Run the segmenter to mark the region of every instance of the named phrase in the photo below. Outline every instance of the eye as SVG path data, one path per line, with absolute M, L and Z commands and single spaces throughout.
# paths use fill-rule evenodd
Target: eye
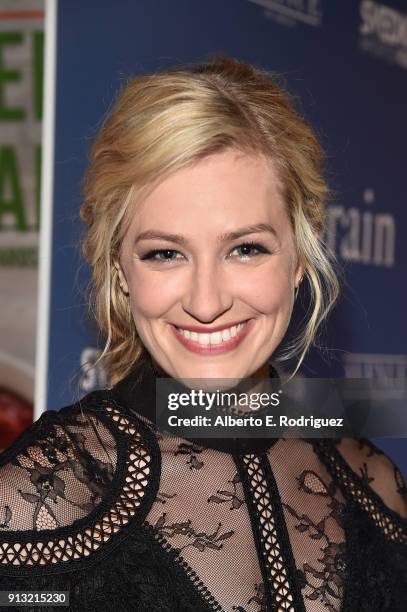
M 155 249 L 148 252 L 139 258 L 143 261 L 147 260 L 161 263 L 168 263 L 182 259 L 184 257 L 180 252 L 173 249 Z M 232 250 L 231 254 L 236 251 L 240 251 L 237 256 L 243 260 L 249 260 L 256 256 L 266 253 L 270 253 L 269 249 L 258 243 L 250 242 L 246 242 L 240 245 L 239 245 Z
M 173 255 L 179 255 L 180 257 L 184 257 L 178 251 L 171 249 L 157 249 L 148 252 L 139 259 L 144 260 L 149 260 L 166 263 L 169 262 L 174 261 L 179 258 Z
M 260 244 L 252 242 L 246 242 L 234 248 L 232 252 L 236 251 L 240 251 L 240 255 L 237 256 L 242 259 L 250 259 L 261 254 L 267 253 L 271 252 L 267 248 Z

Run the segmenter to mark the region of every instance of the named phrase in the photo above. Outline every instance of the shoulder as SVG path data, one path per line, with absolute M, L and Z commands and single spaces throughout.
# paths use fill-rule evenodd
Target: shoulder
M 407 544 L 407 514 L 406 491 L 405 483 L 400 471 L 393 461 L 382 451 L 366 438 L 341 438 L 339 439 L 321 439 L 313 441 L 314 449 L 333 477 L 335 483 L 341 490 L 353 508 L 361 510 L 380 531 L 389 539 Z
M 36 532 L 39 537 L 44 530 L 56 530 L 87 522 L 89 517 L 110 516 L 111 508 L 123 498 L 123 488 L 127 484 L 139 502 L 135 514 L 143 509 L 142 497 L 151 497 L 157 477 L 158 466 L 157 445 L 153 432 L 135 416 L 129 415 L 111 399 L 109 391 L 100 391 L 88 395 L 80 401 L 59 411 L 48 411 L 16 440 L 12 446 L 0 455 L 0 541 L 5 533 L 8 540 L 11 533 Z
M 342 438 L 336 447 L 339 452 L 354 473 L 356 473 L 364 485 L 373 492 L 381 499 L 385 506 L 403 518 L 407 518 L 407 491 L 404 479 L 398 467 L 388 455 L 367 438 L 353 439 L 355 438 Z
M 406 491 L 405 483 L 400 471 L 393 461 L 382 451 L 366 438 L 341 438 L 337 439 L 314 439 L 310 440 L 316 453 L 333 478 L 333 487 L 339 487 L 347 501 L 352 521 L 362 520 L 360 526 L 362 530 L 370 525 L 388 541 L 401 544 L 405 555 L 407 552 L 407 514 Z M 373 537 L 372 531 L 368 537 Z

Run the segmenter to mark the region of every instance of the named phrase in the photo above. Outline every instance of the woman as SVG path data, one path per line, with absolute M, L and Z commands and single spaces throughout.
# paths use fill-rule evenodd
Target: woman
M 220 58 L 207 64 L 136 78 L 124 89 L 96 139 L 84 185 L 83 219 L 88 227 L 83 250 L 92 268 L 96 317 L 107 341 L 103 357 L 111 372 L 113 388 L 93 393 L 71 407 L 47 413 L 0 458 L 0 590 L 69 591 L 71 610 L 208 611 L 402 611 L 407 584 L 407 509 L 404 483 L 396 466 L 368 440 L 242 439 L 194 440 L 170 436 L 155 424 L 155 379 L 269 378 L 279 380 L 270 362 L 279 347 L 281 357 L 296 357 L 298 367 L 338 294 L 338 283 L 322 242 L 326 186 L 320 172 L 321 152 L 311 128 L 296 114 L 289 99 L 267 74 L 231 59 Z M 312 303 L 303 333 L 287 344 L 286 334 L 300 282 L 309 282 Z

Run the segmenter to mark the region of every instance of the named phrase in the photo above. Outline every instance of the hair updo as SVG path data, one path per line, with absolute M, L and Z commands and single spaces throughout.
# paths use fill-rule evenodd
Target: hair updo
M 83 182 L 83 202 L 80 216 L 88 227 L 83 242 L 83 253 L 92 270 L 91 306 L 106 343 L 101 357 L 114 383 L 123 378 L 146 353 L 135 328 L 128 298 L 120 289 L 118 274 L 113 262 L 118 258 L 119 249 L 136 204 L 168 175 L 209 155 L 231 148 L 251 154 L 262 154 L 273 161 L 283 187 L 283 196 L 294 234 L 298 258 L 309 286 L 310 304 L 300 333 L 283 348 L 278 360 L 296 358 L 298 368 L 316 337 L 317 331 L 338 297 L 339 283 L 323 239 L 325 216 L 324 200 L 329 190 L 321 173 L 322 151 L 314 132 L 295 110 L 292 99 L 268 72 L 229 58 L 219 57 L 206 63 L 173 69 L 131 79 L 122 90 L 100 130 L 91 150 L 89 166 Z

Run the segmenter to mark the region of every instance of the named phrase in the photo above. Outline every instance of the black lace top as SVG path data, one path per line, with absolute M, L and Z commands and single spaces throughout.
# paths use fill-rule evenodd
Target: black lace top
M 318 612 L 399 612 L 407 610 L 407 500 L 405 484 L 397 467 L 367 439 L 313 440 L 281 438 L 240 443 L 229 440 L 200 441 L 177 438 L 157 431 L 153 418 L 155 383 L 152 369 L 144 367 L 111 389 L 90 394 L 77 404 L 56 412 L 47 412 L 0 457 L 0 590 L 70 591 L 70 610 L 165 612 L 259 612 L 263 611 Z

